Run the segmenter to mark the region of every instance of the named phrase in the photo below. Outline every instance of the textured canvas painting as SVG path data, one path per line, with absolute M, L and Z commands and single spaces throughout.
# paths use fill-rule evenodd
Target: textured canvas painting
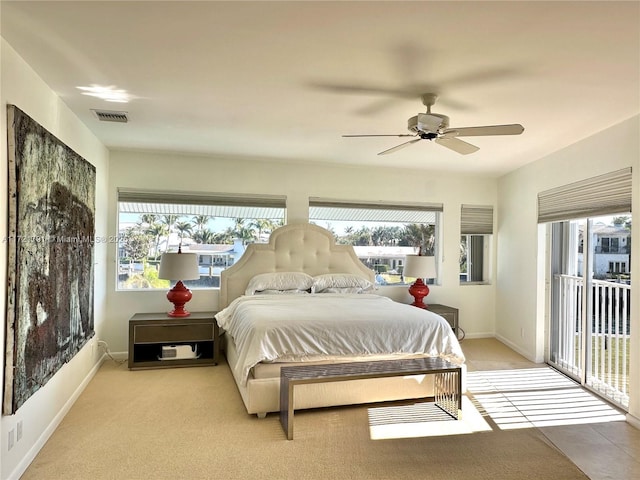
M 72 150 L 18 108 L 9 104 L 7 108 L 8 122 L 9 214 L 7 246 L 8 250 L 6 360 L 3 413 L 12 414 L 79 351 L 94 333 L 93 290 L 93 264 L 95 193 L 95 167 Z

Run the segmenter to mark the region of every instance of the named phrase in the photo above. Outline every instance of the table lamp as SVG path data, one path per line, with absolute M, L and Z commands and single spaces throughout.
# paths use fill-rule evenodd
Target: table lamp
M 423 281 L 424 278 L 435 278 L 436 274 L 435 256 L 407 255 L 405 259 L 405 263 L 403 273 L 404 277 L 411 277 L 417 280 L 409 287 L 409 293 L 414 297 L 414 301 L 411 305 L 421 308 L 427 308 L 428 305 L 423 302 L 423 298 L 427 296 L 429 292 L 429 288 Z
M 177 253 L 164 253 L 161 258 L 159 270 L 159 278 L 178 282 L 167 294 L 167 298 L 174 305 L 174 309 L 167 314 L 171 317 L 186 317 L 191 314 L 184 307 L 187 302 L 192 298 L 192 293 L 182 282 L 182 280 L 195 280 L 200 278 L 198 266 L 198 258 L 196 253 L 182 253 L 180 247 Z

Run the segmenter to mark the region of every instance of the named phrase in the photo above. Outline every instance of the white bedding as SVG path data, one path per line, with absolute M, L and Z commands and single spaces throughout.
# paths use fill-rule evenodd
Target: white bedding
M 446 320 L 431 312 L 408 305 L 395 302 L 387 297 L 371 294 L 328 294 L 240 296 L 215 316 L 218 323 L 233 338 L 239 353 L 235 376 L 246 384 L 251 368 L 262 361 L 316 361 L 327 357 L 344 356 L 358 357 L 381 354 L 423 354 L 431 356 L 439 356 L 458 363 L 464 362 L 464 356 L 456 337 Z

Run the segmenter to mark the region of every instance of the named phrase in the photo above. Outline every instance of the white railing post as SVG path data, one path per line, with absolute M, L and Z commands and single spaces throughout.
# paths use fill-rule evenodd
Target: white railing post
M 583 334 L 590 336 L 591 340 L 586 346 L 591 349 L 591 364 L 587 366 L 587 384 L 606 397 L 623 406 L 628 406 L 628 346 L 629 336 L 628 323 L 630 316 L 629 294 L 631 285 L 601 280 L 592 280 L 594 298 L 591 318 L 587 320 L 589 331 L 583 332 L 581 319 L 582 311 L 582 290 L 584 285 L 581 277 L 560 274 L 556 276 L 556 293 L 558 297 L 558 365 L 571 373 L 579 376 L 584 353 L 580 347 L 580 339 Z

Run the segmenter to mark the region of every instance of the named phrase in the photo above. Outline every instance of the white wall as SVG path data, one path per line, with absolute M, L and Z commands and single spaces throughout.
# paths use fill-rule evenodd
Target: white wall
M 545 228 L 537 226 L 537 194 L 544 190 L 626 167 L 633 167 L 633 206 L 632 225 L 640 226 L 640 116 L 628 120 L 502 177 L 498 182 L 498 213 L 496 307 L 496 336 L 531 360 L 544 361 L 545 326 L 546 314 L 544 303 L 545 292 L 544 273 L 546 262 L 544 255 L 545 239 Z M 631 399 L 630 412 L 632 416 L 639 417 L 640 411 L 640 335 L 634 334 L 631 346 Z M 632 255 L 632 299 L 640 299 L 640 255 Z M 632 300 L 631 327 L 632 332 L 640 332 L 640 302 Z M 640 252 L 640 235 L 635 232 L 632 236 L 632 251 Z
M 110 156 L 109 193 L 109 232 L 116 232 L 117 207 L 116 202 L 118 187 L 234 193 L 287 195 L 287 223 L 308 221 L 308 197 L 313 196 L 342 199 L 432 202 L 444 203 L 443 226 L 444 263 L 441 284 L 433 287 L 427 301 L 431 303 L 442 303 L 460 308 L 460 324 L 469 336 L 492 336 L 494 329 L 494 285 L 459 285 L 459 265 L 460 207 L 462 203 L 489 205 L 496 205 L 496 180 L 415 170 L 402 170 L 387 168 L 363 168 L 306 164 L 248 159 L 149 154 L 123 151 L 112 151 Z M 114 246 L 109 248 L 107 327 L 105 335 L 113 352 L 127 350 L 128 320 L 135 312 L 153 312 L 165 310 L 168 306 L 164 291 L 115 292 L 115 276 L 116 250 Z M 217 309 L 217 291 L 196 290 L 189 306 L 192 311 Z M 405 287 L 390 287 L 383 291 L 394 299 L 408 303 L 413 300 Z
M 2 38 L 1 50 L 0 133 L 3 139 L 0 151 L 0 182 L 3 192 L 7 192 L 7 149 L 4 141 L 7 137 L 6 105 L 13 103 L 96 167 L 97 180 L 96 191 L 96 235 L 106 235 L 108 151 L 70 111 L 66 106 Z M 91 343 L 95 343 L 95 337 L 43 387 L 30 398 L 14 415 L 1 417 L 0 475 L 2 479 L 19 477 L 56 426 L 97 365 L 97 351 L 93 353 Z M 104 325 L 106 265 L 106 245 L 95 244 L 95 281 L 94 302 L 96 336 L 100 337 Z M 18 420 L 23 422 L 23 437 L 8 451 L 8 432 L 16 427 Z M 0 250 L 0 284 L 6 285 L 7 253 L 4 241 Z M 0 218 L 6 219 L 0 223 L 0 238 L 7 239 L 7 203 L 3 200 L 0 204 Z M 0 312 L 6 312 L 5 292 L 0 295 Z M 5 328 L 0 330 L 0 344 L 4 345 Z M 4 382 L 4 357 L 2 357 L 0 370 Z

